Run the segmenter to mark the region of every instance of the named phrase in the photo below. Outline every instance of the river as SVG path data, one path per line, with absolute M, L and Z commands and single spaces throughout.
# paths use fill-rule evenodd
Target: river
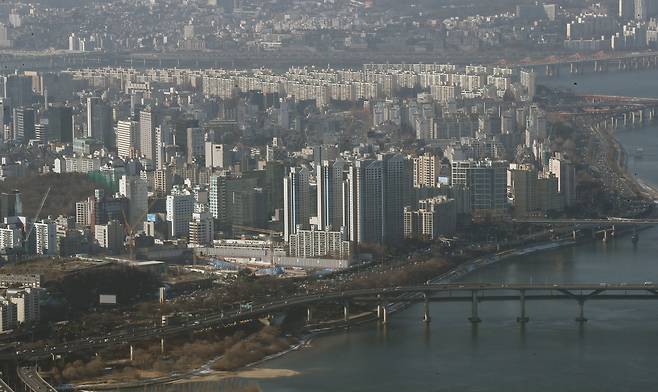
M 372 324 L 345 332 L 313 339 L 309 347 L 264 364 L 263 367 L 296 370 L 300 375 L 258 381 L 264 392 L 325 391 L 632 391 L 643 388 L 654 391 L 657 379 L 653 362 L 658 344 L 658 304 L 626 301 L 585 303 L 585 313 L 589 321 L 582 326 L 575 322 L 576 306 L 574 302 L 529 302 L 527 311 L 531 320 L 523 330 L 516 324 L 519 303 L 481 303 L 480 310 L 481 324 L 473 328 L 467 320 L 470 309 L 467 303 L 431 304 L 432 322 L 428 327 L 421 322 L 420 304 L 394 316 L 386 328 Z M 506 260 L 473 272 L 461 279 L 468 282 L 511 283 L 640 282 L 658 281 L 658 227 L 640 233 L 640 242 L 635 247 L 627 236 L 605 243 L 589 243 Z M 658 97 L 658 71 L 632 73 L 591 74 L 578 76 L 564 75 L 558 79 L 540 81 L 550 86 L 569 87 L 576 91 L 600 94 Z M 658 126 L 639 129 L 618 131 L 618 139 L 629 153 L 640 147 L 645 150 L 641 159 L 629 157 L 628 168 L 650 184 L 658 186 Z
M 264 392 L 332 391 L 366 391 L 389 392 L 414 391 L 486 392 L 503 391 L 575 391 L 584 392 L 654 390 L 658 378 L 655 374 L 655 351 L 658 347 L 658 302 L 590 301 L 585 304 L 585 314 L 589 321 L 582 325 L 575 322 L 576 303 L 571 301 L 538 301 L 528 303 L 527 311 L 531 321 L 523 329 L 515 322 L 519 308 L 518 302 L 485 302 L 480 305 L 481 324 L 473 327 L 468 321 L 470 303 L 436 303 L 431 305 L 432 322 L 428 326 L 421 322 L 421 306 L 417 305 L 391 317 L 387 327 L 369 323 L 343 332 L 313 338 L 307 347 L 262 364 L 259 369 L 285 369 L 290 376 L 255 380 Z M 596 242 L 507 259 L 463 276 L 462 281 L 497 283 L 658 282 L 658 227 L 640 232 L 640 241 L 635 247 L 627 236 L 606 243 Z M 595 74 L 541 81 L 553 86 L 570 87 L 578 91 L 604 94 L 658 97 L 658 71 L 650 72 Z M 641 147 L 645 150 L 642 159 L 629 158 L 628 168 L 649 183 L 658 186 L 658 126 L 617 132 L 620 142 L 629 152 Z M 218 389 L 220 384 L 207 383 L 158 389 L 175 392 Z

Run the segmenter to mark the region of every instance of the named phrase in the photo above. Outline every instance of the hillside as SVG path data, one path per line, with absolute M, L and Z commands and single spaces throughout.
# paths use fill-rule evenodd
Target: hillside
M 94 190 L 99 187 L 83 174 L 70 173 L 64 174 L 49 173 L 45 175 L 31 175 L 24 177 L 9 178 L 4 181 L 0 181 L 0 192 L 7 192 L 17 189 L 21 191 L 23 204 L 23 214 L 29 217 L 34 217 L 43 196 L 50 186 L 51 190 L 40 216 L 45 217 L 49 215 L 55 217 L 62 214 L 66 215 L 74 213 L 75 207 L 75 203 L 93 194 Z

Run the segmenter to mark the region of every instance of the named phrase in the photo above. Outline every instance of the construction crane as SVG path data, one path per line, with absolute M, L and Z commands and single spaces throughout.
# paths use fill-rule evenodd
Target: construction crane
M 129 254 L 129 258 L 133 260 L 134 244 L 134 227 L 130 224 L 129 220 L 126 215 L 125 211 L 122 207 L 121 212 L 123 217 L 125 233 L 126 233 L 126 239 L 125 243 Z
M 252 227 L 240 225 L 232 225 L 232 228 L 240 230 L 249 232 L 253 232 L 262 234 L 266 234 L 268 239 L 269 247 L 270 265 L 274 266 L 274 242 L 273 237 L 282 235 L 280 232 L 272 230 Z
M 135 239 L 136 234 L 136 230 L 133 224 L 131 224 L 126 214 L 125 209 L 121 210 L 124 220 L 124 226 L 127 236 L 126 245 L 129 255 L 129 259 L 134 259 Z M 138 219 L 136 223 L 142 222 L 148 213 L 148 212 L 153 206 L 156 203 L 157 199 L 153 199 L 148 206 L 146 210 Z
M 36 223 L 45 204 L 47 198 L 52 187 L 49 187 L 41 200 L 39 207 L 36 212 L 35 216 L 33 219 L 29 229 L 25 237 L 23 244 L 23 250 L 26 254 L 28 251 L 29 238 L 34 230 L 34 223 Z M 27 225 L 30 222 L 26 222 Z

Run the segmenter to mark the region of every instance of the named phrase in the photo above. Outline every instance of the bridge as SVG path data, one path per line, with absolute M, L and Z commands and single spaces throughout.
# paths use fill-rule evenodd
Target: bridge
M 658 99 L 644 97 L 624 96 L 593 94 L 575 93 L 576 96 L 581 98 L 587 102 L 593 104 L 635 104 L 658 104 Z
M 0 379 L 0 392 L 14 392 L 13 390 L 4 380 Z
M 36 367 L 18 367 L 17 370 L 18 378 L 23 385 L 26 391 L 31 392 L 57 392 L 57 390 L 44 380 L 39 374 Z
M 605 243 L 609 236 L 616 236 L 616 227 L 625 226 L 629 226 L 632 228 L 634 241 L 638 241 L 638 226 L 649 226 L 658 225 L 658 219 L 633 219 L 619 218 L 597 219 L 555 219 L 533 218 L 528 218 L 524 219 L 513 219 L 512 222 L 519 223 L 542 225 L 569 226 L 573 226 L 572 235 L 575 241 L 577 237 L 578 228 L 592 228 L 594 238 L 601 237 Z
M 560 219 L 529 218 L 525 219 L 513 219 L 513 223 L 540 224 L 567 225 L 593 225 L 637 226 L 649 226 L 658 224 L 658 219 L 631 219 L 619 218 L 597 219 Z
M 339 291 L 296 296 L 276 301 L 253 305 L 250 309 L 244 310 L 239 309 L 225 313 L 214 313 L 180 325 L 176 325 L 134 329 L 129 331 L 120 331 L 96 337 L 89 337 L 51 346 L 21 350 L 0 356 L 7 359 L 32 360 L 48 359 L 59 355 L 114 346 L 125 345 L 149 339 L 164 339 L 164 336 L 205 329 L 229 326 L 241 322 L 259 319 L 278 312 L 284 312 L 297 308 L 306 309 L 309 324 L 311 320 L 311 306 L 323 303 L 334 303 L 343 308 L 345 325 L 350 325 L 350 303 L 373 304 L 373 313 L 382 323 L 386 323 L 391 312 L 397 310 L 402 304 L 424 303 L 422 318 L 425 322 L 430 322 L 430 302 L 469 302 L 471 306 L 469 320 L 474 323 L 481 322 L 477 309 L 481 302 L 496 301 L 517 301 L 519 305 L 519 315 L 517 319 L 519 323 L 527 323 L 526 301 L 565 300 L 577 303 L 576 321 L 585 322 L 584 305 L 586 301 L 615 300 L 658 300 L 658 285 L 651 282 L 639 284 L 467 284 L 430 284 L 411 286 Z M 36 386 L 37 378 L 24 373 L 22 378 Z M 45 392 L 41 389 L 32 392 Z
M 552 56 L 545 59 L 534 61 L 522 61 L 514 66 L 518 68 L 532 69 L 536 72 L 543 69 L 546 76 L 551 77 L 559 76 L 561 67 L 568 66 L 568 72 L 572 74 L 582 74 L 589 71 L 598 73 L 612 71 L 632 71 L 646 69 L 652 69 L 658 67 L 658 52 L 648 51 L 646 52 L 640 52 L 620 54 L 608 54 L 600 53 L 590 56 L 575 55 L 564 58 Z

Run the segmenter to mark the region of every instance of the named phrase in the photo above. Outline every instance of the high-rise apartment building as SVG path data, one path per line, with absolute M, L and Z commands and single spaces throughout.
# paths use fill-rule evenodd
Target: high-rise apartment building
M 88 197 L 87 200 L 76 202 L 76 225 L 81 228 L 90 226 L 93 227 L 96 223 L 96 199 L 93 197 Z
M 378 160 L 382 161 L 383 177 L 383 204 L 382 241 L 387 243 L 403 239 L 403 215 L 404 207 L 411 203 L 412 177 L 412 163 L 401 154 L 388 153 L 378 156 Z
M 33 104 L 34 98 L 34 94 L 32 88 L 32 78 L 28 76 L 15 74 L 13 74 L 2 77 L 3 94 L 3 98 L 8 99 L 11 106 L 12 107 L 28 106 Z
M 194 163 L 195 158 L 199 158 L 203 157 L 205 153 L 205 149 L 204 134 L 203 129 L 198 127 L 186 128 L 186 135 L 187 163 Z
M 364 159 L 354 161 L 349 168 L 347 186 L 349 205 L 348 204 L 349 237 L 351 241 L 359 243 L 381 243 L 384 236 L 383 230 L 384 218 L 384 168 L 383 161 L 379 160 Z
M 86 137 L 92 138 L 109 148 L 115 147 L 115 139 L 112 131 L 112 117 L 111 108 L 98 97 L 87 97 L 87 126 Z
M 0 220 L 3 220 L 5 218 L 19 216 L 23 214 L 22 205 L 22 196 L 20 190 L 13 190 L 15 191 L 4 193 L 0 193 Z
M 22 246 L 23 231 L 20 227 L 12 225 L 4 225 L 4 227 L 0 227 L 0 250 L 4 250 L 18 248 Z
M 214 238 L 214 228 L 213 219 L 210 213 L 206 212 L 196 212 L 192 214 L 192 219 L 189 223 L 189 233 L 188 242 L 193 245 L 200 246 L 211 246 Z
M 134 157 L 138 155 L 139 147 L 139 136 L 137 130 L 137 123 L 133 121 L 118 121 L 117 126 L 116 137 L 117 153 L 119 157 L 126 158 Z
M 377 160 L 367 159 L 358 159 L 349 166 L 345 188 L 347 202 L 344 213 L 348 222 L 347 231 L 350 241 L 361 243 L 381 243 L 398 240 L 403 237 L 403 218 L 404 206 L 411 202 L 412 176 L 412 166 L 410 161 L 400 154 L 390 154 L 378 155 Z
M 194 199 L 193 195 L 183 194 L 167 195 L 166 202 L 166 219 L 170 227 L 170 235 L 174 238 L 182 236 L 187 236 L 189 233 L 189 223 L 192 219 L 192 216 L 194 212 Z
M 109 252 L 115 254 L 120 253 L 123 248 L 125 236 L 123 224 L 117 220 L 111 220 L 103 225 L 96 225 L 94 231 L 96 241 L 100 247 L 105 249 Z
M 129 224 L 135 227 L 143 222 L 148 210 L 148 198 L 147 181 L 142 178 L 134 176 L 129 176 L 123 175 L 119 182 L 119 194 L 128 199 L 129 206 L 128 209 L 128 216 Z
M 618 5 L 618 16 L 623 19 L 630 19 L 634 17 L 634 12 L 635 0 L 619 0 Z
M 417 157 L 413 158 L 413 185 L 415 188 L 430 187 L 436 187 L 437 185 L 440 166 L 440 157 L 430 153 L 426 153 Z
M 511 198 L 512 204 L 512 212 L 514 216 L 522 217 L 530 215 L 534 208 L 536 203 L 536 190 L 537 171 L 531 165 L 523 164 L 512 164 L 508 170 L 508 177 L 507 181 L 508 193 Z
M 226 169 L 230 166 L 232 161 L 231 156 L 232 153 L 226 144 L 215 144 L 209 141 L 204 142 L 205 150 L 205 166 L 209 168 L 213 168 Z
M 12 45 L 12 40 L 9 39 L 7 26 L 4 24 L 0 23 L 0 48 L 10 48 Z
M 503 214 L 507 208 L 507 171 L 508 163 L 505 161 L 494 161 L 487 159 L 482 161 L 469 160 L 452 162 L 451 182 L 453 186 L 464 186 L 470 190 L 471 202 L 471 207 L 474 214 L 479 214 L 490 213 L 496 215 Z
M 457 214 L 455 201 L 444 196 L 438 196 L 436 197 L 419 201 L 419 209 L 413 209 L 410 207 L 405 207 L 404 212 L 404 238 L 410 238 L 432 240 L 436 239 L 442 235 L 448 235 L 454 233 L 456 229 L 456 220 Z
M 156 127 L 154 133 L 155 137 L 154 148 L 155 148 L 154 155 L 154 165 L 156 170 L 163 169 L 166 163 L 166 158 L 165 147 L 173 144 L 173 129 L 170 121 L 163 121 L 163 123 Z
M 35 138 L 35 113 L 32 108 L 24 107 L 15 107 L 13 113 L 13 135 L 15 143 L 26 143 L 30 140 Z
M 15 306 L 15 321 L 20 324 L 25 323 L 38 322 L 40 319 L 40 288 L 28 287 L 30 288 L 12 289 L 8 289 L 6 295 L 8 298 L 9 302 Z
M 309 178 L 309 172 L 307 168 L 291 168 L 283 181 L 284 203 L 284 238 L 287 242 L 290 235 L 296 233 L 299 226 L 304 229 L 308 228 L 311 211 L 311 200 Z
M 209 185 L 209 209 L 214 219 L 224 222 L 224 221 L 228 220 L 228 213 L 226 205 L 227 181 L 227 173 L 223 173 L 219 175 L 211 176 Z
M 563 195 L 565 206 L 573 206 L 576 202 L 576 188 L 575 169 L 574 165 L 565 158 L 561 154 L 557 153 L 554 157 L 549 158 L 549 162 L 548 171 L 557 177 L 558 183 L 558 191 Z
M 344 218 L 345 218 L 344 210 L 345 200 L 344 184 L 346 176 L 346 163 L 341 158 L 334 161 L 323 161 L 316 165 L 317 201 L 317 219 L 319 228 L 323 230 L 329 227 L 335 231 L 340 231 L 341 227 L 345 226 Z
M 34 227 L 33 233 L 36 245 L 35 249 L 37 254 L 42 255 L 57 255 L 57 227 L 55 222 L 50 220 L 44 220 L 42 221 L 33 223 Z
M 156 135 L 155 137 L 156 120 L 155 115 L 150 108 L 141 111 L 139 115 L 139 124 L 140 152 L 145 158 L 155 162 L 157 153 L 156 148 Z
M 59 141 L 63 143 L 72 143 L 73 139 L 73 116 L 71 107 L 60 104 L 49 106 L 47 113 L 49 132 L 49 139 L 53 141 Z
M 49 126 L 47 122 L 40 122 L 42 123 L 35 124 L 35 140 L 43 144 L 47 144 L 49 140 Z

